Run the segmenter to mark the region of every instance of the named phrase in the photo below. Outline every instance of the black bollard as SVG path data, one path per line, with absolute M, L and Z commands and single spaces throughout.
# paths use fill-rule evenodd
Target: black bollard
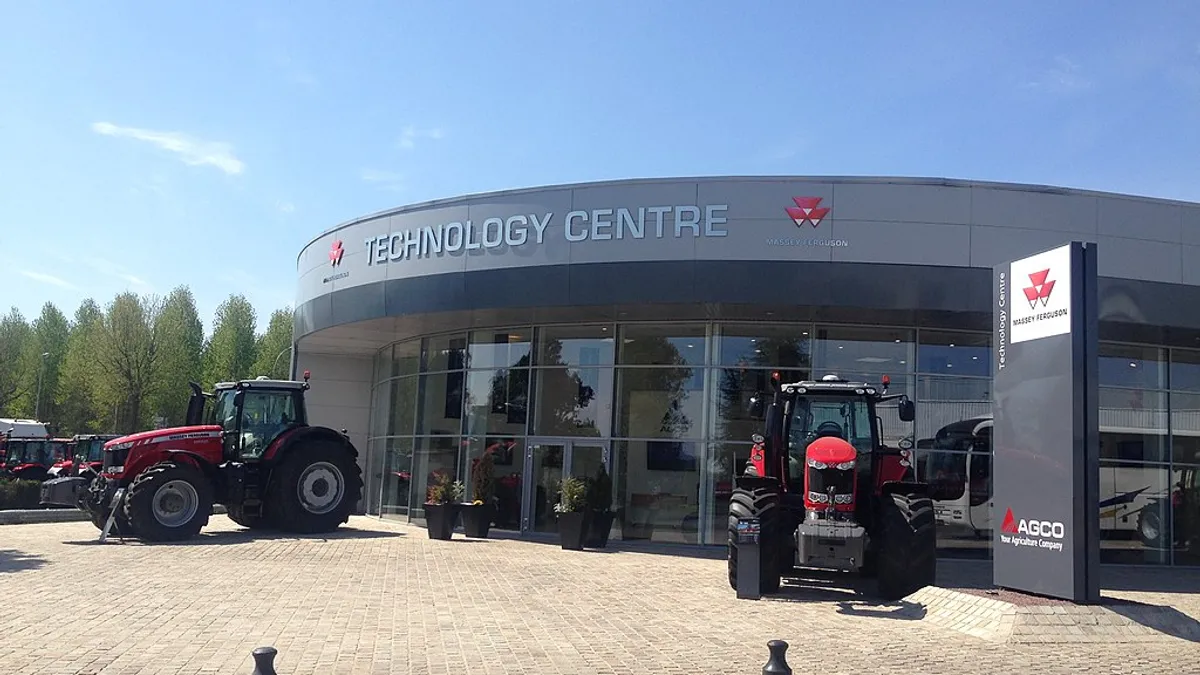
M 770 652 L 770 657 L 767 663 L 762 668 L 762 675 L 792 675 L 793 671 L 788 665 L 786 661 L 785 654 L 789 646 L 787 642 L 780 640 L 773 640 L 768 642 L 768 648 Z
M 252 655 L 255 662 L 255 668 L 252 675 L 277 675 L 274 665 L 274 660 L 278 652 L 274 647 L 260 647 L 253 650 Z

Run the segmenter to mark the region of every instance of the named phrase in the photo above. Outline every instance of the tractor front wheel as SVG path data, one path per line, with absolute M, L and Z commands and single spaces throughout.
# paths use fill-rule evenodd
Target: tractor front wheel
M 877 578 L 879 595 L 886 601 L 897 600 L 936 582 L 936 524 L 932 502 L 928 497 L 917 494 L 895 493 L 881 497 L 880 532 L 871 571 Z
M 125 516 L 139 538 L 149 541 L 178 541 L 195 537 L 208 522 L 213 502 L 212 488 L 205 476 L 198 468 L 186 463 L 167 461 L 149 467 L 130 483 L 124 503 Z
M 739 518 L 758 518 L 760 526 L 759 547 L 760 554 L 759 567 L 759 593 L 766 594 L 778 592 L 781 583 L 780 518 L 779 492 L 771 487 L 759 487 L 752 489 L 735 487 L 730 501 L 727 569 L 730 586 L 736 590 L 738 586 L 737 534 L 736 529 Z
M 267 505 L 274 524 L 282 530 L 297 533 L 317 533 L 333 531 L 348 520 L 361 496 L 363 485 L 360 467 L 345 445 L 332 440 L 316 440 L 307 442 L 289 451 L 272 478 L 268 494 Z

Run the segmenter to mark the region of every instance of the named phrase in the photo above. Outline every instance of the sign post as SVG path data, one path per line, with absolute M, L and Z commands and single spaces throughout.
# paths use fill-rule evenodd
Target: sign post
M 996 586 L 1089 604 L 1099 603 L 1099 456 L 1097 335 L 1098 331 L 1096 246 L 1075 242 L 994 267 L 993 505 L 993 560 L 993 575 Z
M 736 597 L 740 599 L 757 599 L 761 598 L 760 587 L 760 553 L 759 544 L 761 525 L 758 518 L 743 518 L 738 519 L 736 527 L 736 544 L 738 555 L 738 579 Z

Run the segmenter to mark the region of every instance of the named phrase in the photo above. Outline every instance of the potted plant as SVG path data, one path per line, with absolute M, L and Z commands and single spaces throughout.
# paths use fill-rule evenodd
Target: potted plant
M 587 482 L 579 477 L 566 477 L 560 483 L 560 497 L 554 508 L 558 516 L 558 530 L 562 549 L 582 550 L 587 535 L 589 515 L 587 509 L 586 498 Z
M 453 481 L 450 473 L 444 470 L 439 470 L 433 473 L 431 483 L 427 491 L 427 498 L 424 505 L 428 536 L 432 539 L 450 540 L 459 514 L 463 485 L 460 481 Z
M 494 460 L 493 453 L 489 450 L 473 461 L 471 480 L 472 486 L 472 501 L 462 505 L 462 518 L 465 536 L 475 538 L 487 538 L 495 515 L 496 508 L 494 495 L 495 491 Z
M 590 548 L 602 548 L 606 547 L 616 513 L 611 509 L 612 501 L 612 480 L 605 467 L 601 465 L 596 475 L 589 479 L 586 499 L 589 516 L 589 527 L 585 545 Z

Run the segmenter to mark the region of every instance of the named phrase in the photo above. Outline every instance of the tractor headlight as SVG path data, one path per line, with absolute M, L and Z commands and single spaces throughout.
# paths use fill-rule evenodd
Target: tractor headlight
M 855 464 L 855 461 L 848 461 L 836 465 L 836 469 L 845 471 L 854 468 Z

